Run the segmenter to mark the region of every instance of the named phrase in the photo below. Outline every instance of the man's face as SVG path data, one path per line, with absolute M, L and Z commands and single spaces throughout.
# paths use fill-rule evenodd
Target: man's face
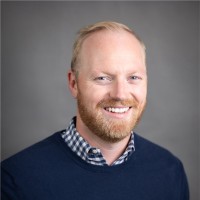
M 102 31 L 89 36 L 84 42 L 80 53 L 78 70 L 77 83 L 75 95 L 77 98 L 78 107 L 77 122 L 83 125 L 85 130 L 108 142 L 117 142 L 129 136 L 132 130 L 137 123 L 144 109 L 146 102 L 147 84 L 147 80 L 144 51 L 139 42 L 130 33 L 123 31 L 118 32 Z

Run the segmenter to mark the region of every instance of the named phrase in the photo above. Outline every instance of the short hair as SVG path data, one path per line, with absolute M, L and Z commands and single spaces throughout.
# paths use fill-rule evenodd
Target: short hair
M 111 21 L 101 21 L 103 22 L 98 22 L 94 24 L 90 25 L 87 26 L 79 30 L 78 35 L 74 43 L 73 48 L 71 64 L 71 70 L 74 71 L 77 65 L 78 59 L 80 52 L 80 50 L 85 39 L 92 34 L 96 32 L 98 32 L 104 30 L 118 31 L 123 30 L 128 32 L 132 34 L 140 43 L 144 50 L 144 54 L 146 49 L 144 44 L 143 42 L 134 31 L 127 26 L 123 24 L 117 22 Z

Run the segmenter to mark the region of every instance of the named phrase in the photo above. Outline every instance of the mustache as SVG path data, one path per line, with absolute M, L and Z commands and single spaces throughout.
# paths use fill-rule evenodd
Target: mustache
M 116 107 L 118 106 L 131 107 L 137 108 L 138 106 L 138 102 L 134 99 L 123 99 L 125 100 L 119 99 L 104 99 L 100 101 L 97 105 L 99 107 L 105 108 L 106 107 Z

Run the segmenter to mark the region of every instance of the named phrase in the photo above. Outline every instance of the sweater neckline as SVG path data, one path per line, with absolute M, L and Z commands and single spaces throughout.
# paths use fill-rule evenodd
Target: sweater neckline
M 90 171 L 97 172 L 113 172 L 121 170 L 129 166 L 132 160 L 133 161 L 135 158 L 135 156 L 136 152 L 135 152 L 130 156 L 128 160 L 120 164 L 111 166 L 105 165 L 106 166 L 101 166 L 95 165 L 88 163 L 82 159 L 72 151 L 64 141 L 62 137 L 61 138 L 62 131 L 60 131 L 52 135 L 53 139 L 55 139 L 59 146 L 65 154 L 71 158 L 75 164 L 76 164 L 80 167 Z

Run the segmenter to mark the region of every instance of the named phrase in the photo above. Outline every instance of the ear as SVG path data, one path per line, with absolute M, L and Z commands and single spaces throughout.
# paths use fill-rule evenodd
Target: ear
M 71 71 L 71 69 L 68 73 L 68 85 L 71 93 L 74 98 L 78 97 L 77 96 L 78 91 L 77 88 L 77 82 L 74 72 Z

